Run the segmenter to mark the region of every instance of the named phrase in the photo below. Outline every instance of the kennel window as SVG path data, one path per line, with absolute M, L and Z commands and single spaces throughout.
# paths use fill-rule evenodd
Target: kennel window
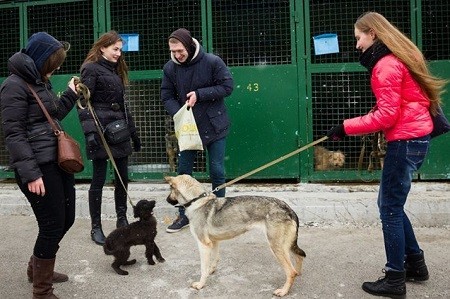
M 367 72 L 352 72 L 350 73 L 326 73 L 312 74 L 312 106 L 313 128 L 313 140 L 318 139 L 325 135 L 333 126 L 340 124 L 346 119 L 367 114 L 375 105 L 376 101 L 371 91 L 369 76 Z M 362 161 L 360 162 L 359 158 L 362 148 L 363 139 L 359 136 L 347 136 L 344 140 L 337 142 L 327 140 L 322 145 L 326 148 L 333 151 L 341 150 L 345 155 L 345 163 L 344 168 L 354 170 L 361 167 L 367 168 L 369 161 L 370 149 L 366 150 Z M 375 165 L 375 169 L 379 169 L 379 165 Z
M 288 0 L 273 0 L 269 1 L 265 0 L 249 1 L 244 0 L 236 1 L 230 1 L 217 0 L 211 1 L 212 9 L 213 52 L 223 58 L 226 63 L 230 66 L 278 65 L 292 63 L 290 24 L 290 5 Z
M 201 7 L 197 1 L 178 1 L 156 0 L 151 1 L 133 0 L 111 0 L 111 27 L 120 33 L 127 34 L 139 34 L 139 51 L 125 53 L 130 71 L 147 70 L 160 70 L 169 59 L 170 55 L 167 39 L 171 32 L 181 27 L 188 29 L 193 37 L 202 42 Z

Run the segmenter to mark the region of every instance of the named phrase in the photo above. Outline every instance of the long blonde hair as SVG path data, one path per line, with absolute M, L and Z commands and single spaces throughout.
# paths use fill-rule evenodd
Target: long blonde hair
M 374 12 L 366 12 L 359 17 L 355 23 L 355 28 L 367 34 L 372 30 L 376 34 L 376 38 L 388 47 L 391 52 L 407 66 L 412 76 L 430 100 L 430 112 L 434 115 L 436 115 L 438 107 L 441 103 L 441 96 L 447 81 L 431 75 L 424 57 L 422 53 L 414 43 L 409 38 L 393 25 L 381 14 Z
M 83 63 L 83 65 L 90 62 L 95 62 L 99 60 L 102 56 L 101 47 L 108 47 L 114 44 L 119 41 L 123 41 L 122 37 L 115 31 L 109 31 L 100 36 L 97 40 L 92 46 L 92 47 L 88 53 L 86 58 Z M 124 85 L 128 85 L 128 67 L 122 55 L 118 59 L 117 71 Z

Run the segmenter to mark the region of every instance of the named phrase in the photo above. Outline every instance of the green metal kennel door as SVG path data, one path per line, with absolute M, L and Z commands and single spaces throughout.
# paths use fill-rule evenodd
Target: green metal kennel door
M 23 46 L 31 33 L 42 30 L 73 44 L 67 59 L 62 68 L 51 78 L 56 91 L 64 90 L 70 76 L 78 74 L 81 65 L 94 40 L 105 31 L 112 29 L 120 33 L 139 37 L 138 50 L 123 53 L 130 69 L 130 86 L 127 92 L 129 107 L 135 117 L 142 143 L 142 151 L 130 157 L 130 178 L 136 180 L 162 179 L 163 175 L 177 171 L 169 162 L 168 152 L 173 152 L 173 144 L 166 140 L 173 130 L 173 123 L 164 110 L 160 98 L 161 69 L 169 57 L 167 38 L 172 31 L 180 27 L 187 27 L 207 50 L 222 57 L 232 72 L 235 84 L 234 93 L 225 100 L 232 120 L 231 131 L 227 139 L 226 170 L 228 179 L 237 177 L 323 136 L 330 127 L 340 123 L 343 119 L 367 113 L 375 102 L 370 89 L 367 71 L 359 65 L 353 34 L 353 24 L 362 11 L 373 10 L 382 13 L 418 44 L 431 64 L 434 73 L 450 80 L 450 56 L 449 6 L 446 0 L 401 0 L 397 1 L 375 0 L 351 0 L 341 1 L 319 0 L 194 0 L 178 1 L 156 0 L 44 0 L 40 1 L 4 1 L 0 3 L 0 12 L 4 20 L 0 32 L 5 42 L 0 45 L 0 81 L 7 76 L 6 60 Z M 342 142 L 326 142 L 321 144 L 331 150 L 340 150 L 346 154 L 346 163 L 341 169 L 319 171 L 314 169 L 314 157 L 311 149 L 254 175 L 250 178 L 273 179 L 299 179 L 303 181 L 360 180 L 376 180 L 379 176 L 379 164 L 369 173 L 369 150 L 360 159 L 362 145 L 360 137 L 348 137 Z M 450 138 L 449 134 L 432 141 L 430 153 L 419 174 L 419 179 L 448 179 L 450 175 L 450 156 L 445 153 Z M 339 53 L 315 54 L 314 37 L 328 33 L 336 34 L 339 42 Z M 65 121 L 65 128 L 85 146 L 77 116 L 74 111 Z M 193 174 L 198 178 L 208 178 L 206 153 L 199 153 Z M 8 155 L 3 145 L 0 149 L 0 178 L 11 177 L 12 173 L 8 168 Z M 450 116 L 450 90 L 444 96 L 444 111 Z M 86 169 L 78 178 L 90 178 L 92 170 L 88 161 Z
M 226 163 L 227 177 L 232 178 L 243 174 L 298 148 L 300 136 L 299 128 L 298 71 L 297 59 L 293 1 L 225 1 L 213 0 L 211 4 L 212 51 L 221 56 L 232 70 L 235 86 L 233 93 L 226 101 L 232 121 L 231 131 L 227 143 Z M 299 178 L 299 157 L 293 157 L 256 174 L 250 178 Z
M 359 63 L 359 53 L 355 48 L 354 29 L 353 25 L 359 15 L 367 11 L 375 11 L 382 14 L 421 47 L 427 59 L 431 61 L 432 68 L 438 76 L 449 79 L 450 75 L 449 59 L 450 35 L 448 31 L 450 7 L 447 0 L 435 1 L 418 1 L 414 0 L 392 1 L 377 0 L 373 1 L 351 0 L 343 1 L 309 0 L 307 4 L 307 22 L 306 34 L 309 45 L 307 69 L 309 83 L 308 90 L 311 100 L 309 109 L 311 109 L 313 138 L 317 139 L 325 134 L 329 128 L 340 123 L 345 119 L 368 113 L 375 103 L 370 87 L 369 74 Z M 326 170 L 312 170 L 309 180 L 347 180 L 370 181 L 379 179 L 380 160 L 371 156 L 373 143 L 368 139 L 363 150 L 363 138 L 354 136 L 339 142 L 327 141 L 322 144 L 328 150 L 345 152 L 345 163 L 342 168 Z M 448 178 L 450 174 L 450 157 L 446 152 L 445 146 L 450 138 L 449 134 L 432 141 L 430 153 L 419 174 L 420 178 Z M 339 52 L 318 55 L 315 51 L 314 37 L 329 33 L 337 35 Z M 445 103 L 450 103 L 450 93 L 446 92 L 443 99 Z M 450 104 L 443 108 L 449 116 Z
M 4 40 L 0 47 L 0 78 L 5 78 L 8 74 L 6 62 L 10 56 L 25 46 L 28 37 L 39 31 L 45 31 L 58 39 L 68 41 L 71 45 L 67 58 L 61 68 L 53 74 L 51 80 L 54 90 L 58 92 L 65 90 L 72 75 L 77 74 L 80 66 L 94 38 L 94 22 L 92 1 L 72 0 L 53 1 L 13 2 L 0 5 L 0 13 L 2 17 L 2 25 L 0 29 L 0 34 Z M 65 129 L 84 146 L 84 140 L 76 111 L 72 110 L 63 123 Z M 9 156 L 4 146 L 0 146 L 0 152 L 1 178 L 9 178 L 14 176 L 9 167 Z M 79 178 L 90 177 L 92 168 L 84 155 L 86 166 L 84 172 L 75 175 Z M 4 144 L 2 134 L 0 144 Z
M 449 81 L 446 90 L 442 97 L 443 103 L 443 109 L 447 116 L 450 117 L 450 24 L 450 6 L 447 0 L 422 0 L 420 10 L 417 12 L 421 19 L 418 35 L 425 56 L 430 62 L 431 69 L 434 74 Z M 448 146 L 450 142 L 450 133 L 447 134 L 436 138 L 432 140 L 429 153 L 426 160 L 421 168 L 419 173 L 420 179 L 426 180 L 441 179 L 450 179 L 450 156 L 448 153 Z
M 162 178 L 163 174 L 172 171 L 167 152 L 171 146 L 166 137 L 172 130 L 173 123 L 164 110 L 159 97 L 159 90 L 162 67 L 169 58 L 167 38 L 170 33 L 179 27 L 187 27 L 194 37 L 198 39 L 206 50 L 221 56 L 232 72 L 236 88 L 226 102 L 232 122 L 231 131 L 227 139 L 226 168 L 227 177 L 232 178 L 251 170 L 297 148 L 299 142 L 298 71 L 296 53 L 294 13 L 294 1 L 285 0 L 255 1 L 173 1 L 111 0 L 109 5 L 110 17 L 110 27 L 122 33 L 139 33 L 140 47 L 139 51 L 125 53 L 130 69 L 131 86 L 129 92 L 130 107 L 136 117 L 143 143 L 143 151 L 132 156 L 130 164 L 130 177 L 137 179 Z M 298 159 L 293 158 L 253 177 L 262 178 L 298 178 L 299 168 Z M 208 177 L 207 166 L 205 153 L 200 153 L 194 171 L 196 177 Z

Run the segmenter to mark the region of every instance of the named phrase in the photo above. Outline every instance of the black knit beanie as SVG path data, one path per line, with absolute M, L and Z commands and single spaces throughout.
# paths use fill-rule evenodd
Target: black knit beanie
M 44 64 L 51 55 L 59 49 L 63 48 L 68 51 L 68 43 L 58 41 L 54 37 L 49 34 L 45 32 L 38 32 L 29 37 L 27 45 L 25 49 L 25 54 L 32 58 L 39 72 L 40 72 Z
M 179 28 L 170 34 L 169 39 L 174 38 L 178 40 L 183 44 L 187 51 L 189 55 L 189 60 L 193 57 L 196 48 L 192 37 L 190 31 L 184 28 Z
M 191 34 L 188 30 L 184 28 L 180 28 L 171 33 L 170 37 L 169 35 L 169 40 L 170 38 L 174 38 L 180 41 L 185 47 L 187 49 L 192 45 L 193 41 Z

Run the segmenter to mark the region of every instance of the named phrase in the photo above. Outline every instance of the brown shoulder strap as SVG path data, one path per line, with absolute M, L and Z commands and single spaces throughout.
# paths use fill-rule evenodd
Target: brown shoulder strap
M 32 93 L 39 105 L 49 122 L 52 127 L 53 131 L 54 129 L 55 134 L 58 134 L 61 130 L 58 129 L 54 121 L 49 114 L 38 95 L 36 93 L 28 83 L 26 83 L 28 87 Z

